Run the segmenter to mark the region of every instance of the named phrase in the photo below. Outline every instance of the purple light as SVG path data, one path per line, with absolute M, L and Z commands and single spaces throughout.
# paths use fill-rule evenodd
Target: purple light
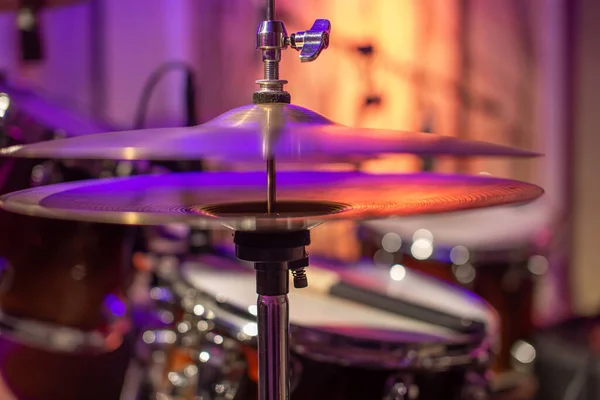
M 118 317 L 122 317 L 126 314 L 127 308 L 124 302 L 123 302 L 113 294 L 106 295 L 106 297 L 104 302 L 105 306 L 109 309 L 112 314 Z

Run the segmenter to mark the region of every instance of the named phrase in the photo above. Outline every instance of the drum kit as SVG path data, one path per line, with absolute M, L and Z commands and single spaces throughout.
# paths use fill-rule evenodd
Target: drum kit
M 421 133 L 344 127 L 310 110 L 293 105 L 279 73 L 280 53 L 289 47 L 298 51 L 301 62 L 314 62 L 330 43 L 331 23 L 320 18 L 306 31 L 288 34 L 284 23 L 275 19 L 275 0 L 267 0 L 266 18 L 258 27 L 255 47 L 262 52 L 264 75 L 250 105 L 235 109 L 196 127 L 115 132 L 8 146 L 0 150 L 0 158 L 115 160 L 201 160 L 265 164 L 267 172 L 191 172 L 88 180 L 41 186 L 0 196 L 0 206 L 7 211 L 37 217 L 129 225 L 155 225 L 182 223 L 198 229 L 231 229 L 237 257 L 243 264 L 206 260 L 173 268 L 172 264 L 159 268 L 170 290 L 155 290 L 155 297 L 175 311 L 177 332 L 165 330 L 146 330 L 142 341 L 153 346 L 178 343 L 181 357 L 170 356 L 167 391 L 157 375 L 156 398 L 224 399 L 253 398 L 257 391 L 259 400 L 308 399 L 479 399 L 487 397 L 487 371 L 497 340 L 498 316 L 486 302 L 464 290 L 433 280 L 399 265 L 388 271 L 358 267 L 343 271 L 330 266 L 309 266 L 310 229 L 331 221 L 364 221 L 472 210 L 503 205 L 523 205 L 543 195 L 543 189 L 532 184 L 502 178 L 429 173 L 379 175 L 356 172 L 302 171 L 277 171 L 277 165 L 356 164 L 387 154 L 414 154 L 424 156 L 476 156 L 537 157 L 538 153 L 487 143 Z M 293 276 L 293 289 L 289 290 L 289 273 Z

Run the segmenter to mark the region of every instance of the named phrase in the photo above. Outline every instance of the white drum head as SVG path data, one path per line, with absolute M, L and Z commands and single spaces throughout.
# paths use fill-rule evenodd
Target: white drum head
M 488 209 L 415 217 L 397 218 L 378 221 L 365 222 L 364 225 L 373 229 L 381 236 L 390 233 L 396 233 L 404 243 L 410 243 L 422 236 L 430 236 L 434 245 L 447 246 L 464 246 L 470 250 L 509 250 L 531 242 L 536 234 L 540 232 L 550 221 L 551 211 L 545 204 L 544 198 L 526 205 L 494 207 Z
M 354 332 L 361 337 L 385 341 L 394 337 L 396 341 L 411 341 L 417 342 L 421 339 L 431 341 L 433 337 L 443 341 L 450 341 L 461 334 L 453 330 L 338 297 L 328 294 L 324 285 L 315 285 L 302 289 L 290 288 L 290 325 L 350 335 Z M 355 268 L 350 271 L 338 271 L 341 279 L 390 297 L 408 301 L 462 318 L 470 318 L 485 322 L 490 330 L 497 330 L 497 317 L 489 305 L 471 293 L 408 270 L 404 279 L 398 281 L 391 279 L 389 272 L 372 268 Z M 248 310 L 249 315 L 256 313 L 256 291 L 254 270 L 250 268 L 246 272 L 230 271 L 196 263 L 190 263 L 182 267 L 183 278 L 193 287 L 223 303 L 227 303 L 241 310 Z M 308 270 L 309 281 L 318 279 L 320 268 L 311 266 Z
M 343 280 L 359 287 L 378 292 L 392 298 L 408 302 L 426 308 L 467 320 L 481 321 L 486 324 L 486 329 L 490 335 L 496 335 L 499 328 L 499 317 L 494 309 L 483 299 L 471 292 L 456 285 L 444 282 L 400 265 L 396 265 L 389 269 L 377 267 L 370 265 L 362 265 L 340 272 Z

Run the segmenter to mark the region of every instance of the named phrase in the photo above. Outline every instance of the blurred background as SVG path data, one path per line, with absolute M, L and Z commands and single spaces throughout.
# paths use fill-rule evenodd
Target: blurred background
M 349 126 L 421 131 L 486 141 L 542 152 L 546 156 L 537 160 L 443 158 L 428 161 L 412 156 L 391 157 L 362 166 L 368 172 L 427 171 L 485 174 L 533 182 L 545 188 L 547 195 L 510 225 L 520 244 L 504 250 L 503 260 L 475 265 L 435 257 L 434 251 L 421 255 L 410 246 L 419 225 L 406 234 L 350 224 L 333 224 L 315 229 L 312 252 L 326 259 L 349 263 L 370 258 L 377 264 L 409 266 L 474 291 L 493 304 L 503 318 L 513 318 L 514 329 L 529 327 L 506 343 L 509 347 L 524 337 L 536 344 L 540 399 L 557 399 L 579 368 L 576 356 L 572 367 L 562 359 L 565 349 L 587 355 L 592 348 L 575 334 L 553 336 L 557 329 L 577 330 L 580 316 L 591 322 L 600 310 L 600 267 L 595 257 L 600 223 L 600 183 L 595 171 L 600 140 L 594 129 L 600 120 L 599 34 L 600 3 L 594 0 L 307 0 L 303 1 L 278 0 L 278 16 L 291 32 L 307 29 L 315 18 L 328 18 L 333 25 L 330 48 L 315 63 L 299 64 L 295 51 L 284 52 L 281 74 L 294 102 Z M 32 8 L 0 13 L 0 71 L 5 89 L 26 93 L 16 104 L 29 117 L 15 125 L 26 137 L 31 119 L 51 130 L 54 136 L 68 136 L 112 130 L 193 125 L 207 121 L 232 108 L 249 103 L 263 70 L 259 53 L 254 47 L 256 25 L 264 18 L 264 0 L 89 0 L 36 11 Z M 497 221 L 488 225 L 489 244 L 506 235 Z M 453 228 L 467 233 L 485 219 L 484 213 L 468 225 Z M 474 234 L 447 246 L 466 246 Z M 590 382 L 600 384 L 600 374 L 591 371 Z M 589 390 L 586 398 L 599 398 L 600 393 Z M 526 316 L 511 315 L 522 308 Z M 506 298 L 521 299 L 509 305 Z M 565 381 L 562 391 L 553 387 Z

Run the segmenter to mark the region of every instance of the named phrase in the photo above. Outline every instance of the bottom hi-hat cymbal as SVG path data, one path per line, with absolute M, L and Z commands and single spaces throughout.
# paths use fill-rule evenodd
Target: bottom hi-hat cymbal
M 424 174 L 373 175 L 354 172 L 284 172 L 277 175 L 277 201 L 274 214 L 266 214 L 266 179 L 264 173 L 252 172 L 239 173 L 225 172 L 208 173 L 186 173 L 84 181 L 52 185 L 16 192 L 0 197 L 0 206 L 9 211 L 35 216 L 96 222 L 149 225 L 173 222 L 186 222 L 195 226 L 208 227 L 224 225 L 237 230 L 285 230 L 309 228 L 329 220 L 362 220 L 463 210 L 530 201 L 542 195 L 543 189 L 535 185 L 511 180 L 480 176 Z

